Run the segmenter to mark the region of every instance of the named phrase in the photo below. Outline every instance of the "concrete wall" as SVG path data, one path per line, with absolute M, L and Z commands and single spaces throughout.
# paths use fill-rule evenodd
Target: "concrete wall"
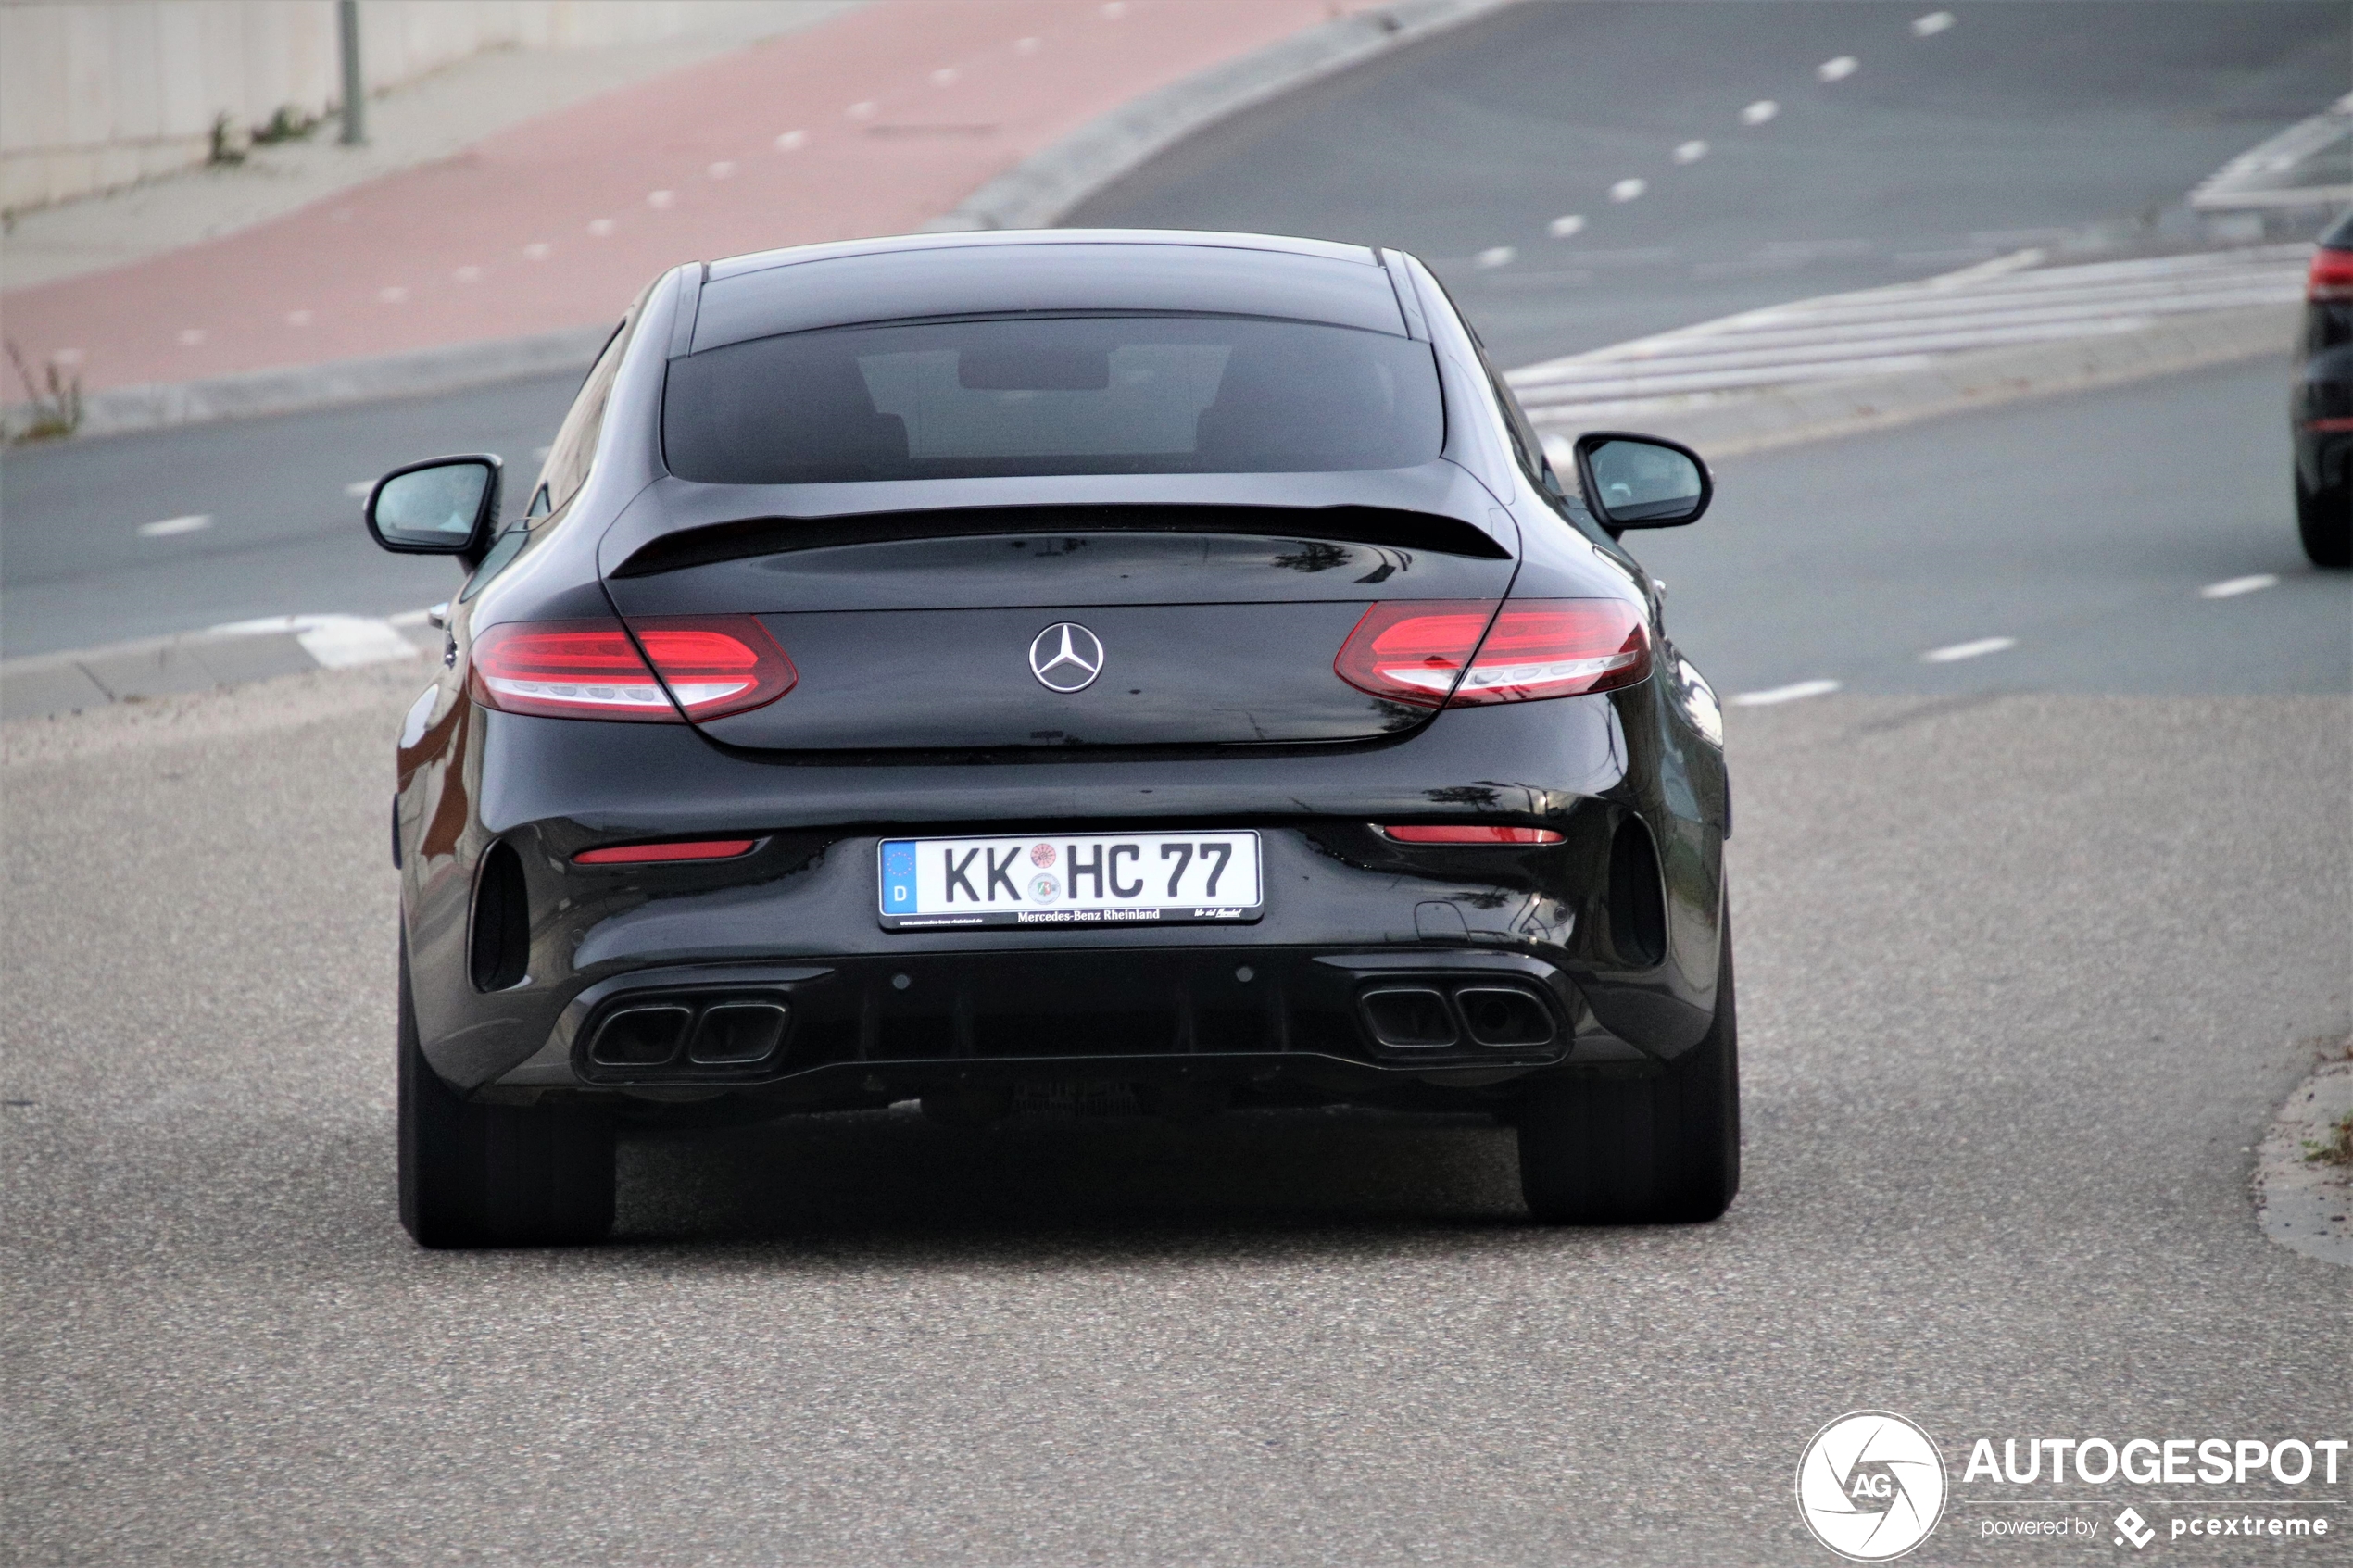
M 214 119 L 224 113 L 239 131 L 264 123 L 282 106 L 314 115 L 334 108 L 341 95 L 334 0 L 82 0 L 82 4 L 6 0 L 0 4 L 0 207 L 11 211 L 54 203 L 206 161 Z M 679 36 L 700 26 L 713 8 L 702 0 L 360 0 L 362 63 L 371 92 L 390 88 L 490 47 L 547 49 L 638 44 Z

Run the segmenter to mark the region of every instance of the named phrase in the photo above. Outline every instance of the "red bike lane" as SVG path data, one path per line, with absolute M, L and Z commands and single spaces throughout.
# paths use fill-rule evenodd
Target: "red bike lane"
M 878 0 L 822 25 L 598 96 L 495 134 L 453 157 L 349 188 L 314 204 L 229 235 L 126 266 L 0 295 L 7 338 L 36 365 L 62 357 L 88 391 L 311 364 L 575 328 L 614 318 L 651 276 L 681 260 L 917 229 L 1003 171 L 1118 105 L 1332 18 L 1324 0 Z

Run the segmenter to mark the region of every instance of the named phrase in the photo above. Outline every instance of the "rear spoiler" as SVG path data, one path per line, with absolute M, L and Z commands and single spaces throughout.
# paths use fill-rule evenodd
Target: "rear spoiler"
M 1311 508 L 1210 504 L 1083 504 L 926 509 L 821 517 L 759 517 L 695 527 L 652 539 L 629 555 L 610 574 L 617 578 L 640 577 L 726 560 L 860 544 L 955 537 L 1118 533 L 1238 534 L 1288 540 L 1318 540 L 1415 549 L 1484 559 L 1511 559 L 1513 554 L 1481 529 L 1459 519 L 1418 510 L 1360 505 Z

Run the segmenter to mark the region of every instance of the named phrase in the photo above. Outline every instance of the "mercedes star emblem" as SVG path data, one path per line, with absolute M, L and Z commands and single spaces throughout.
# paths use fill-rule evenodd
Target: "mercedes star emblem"
M 1073 693 L 1085 689 L 1098 678 L 1105 658 L 1100 639 L 1085 626 L 1071 622 L 1059 622 L 1040 632 L 1029 646 L 1029 665 L 1037 680 L 1050 689 L 1061 693 Z

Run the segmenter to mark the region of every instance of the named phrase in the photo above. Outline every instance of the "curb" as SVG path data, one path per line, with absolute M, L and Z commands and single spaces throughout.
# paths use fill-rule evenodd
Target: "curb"
M 87 395 L 74 438 L 167 428 L 222 420 L 274 415 L 453 391 L 566 370 L 585 371 L 611 332 L 610 324 L 508 339 L 478 342 L 173 383 L 152 383 L 113 389 Z M 20 403 L 0 410 L 0 429 L 12 441 L 30 424 L 35 409 Z
M 987 184 L 948 215 L 923 225 L 925 232 L 1050 226 L 1063 213 L 1196 129 L 1404 44 L 1475 19 L 1516 0 L 1400 0 L 1385 7 L 1343 17 L 1191 76 L 1101 116 Z M 537 375 L 587 370 L 610 329 L 600 325 L 521 338 L 496 340 L 180 383 L 131 386 L 88 395 L 72 439 L 304 411 L 397 397 L 446 393 Z M 33 422 L 37 410 L 31 404 L 0 408 L 0 435 L 13 441 Z
M 924 225 L 925 232 L 1050 227 L 1086 199 L 1183 138 L 1212 123 L 1403 45 L 1482 17 L 1515 0 L 1401 0 L 1384 8 L 1345 16 L 1196 74 L 1102 115 L 984 186 L 949 213 Z
M 289 674 L 414 658 L 439 646 L 445 633 L 425 624 L 422 611 L 385 620 L 340 615 L 286 616 L 219 627 L 198 632 L 0 662 L 0 721 L 48 717 L 119 703 L 203 691 Z
M 2129 332 L 1957 356 L 1943 365 L 1889 375 L 1826 382 L 1730 398 L 1694 408 L 1631 417 L 1645 429 L 1700 448 L 1712 459 L 1899 425 L 2032 396 L 2098 388 L 2188 370 L 2288 352 L 2300 321 L 2301 306 L 2266 306 L 2171 320 Z M 1582 425 L 1546 419 L 1540 409 L 1530 419 L 1548 437 L 1564 442 Z
M 2255 1187 L 2259 1223 L 2269 1238 L 2301 1254 L 2343 1266 L 2353 1267 L 2353 1171 L 2309 1160 L 2307 1148 L 2327 1142 L 2340 1118 L 2353 1113 L 2353 1060 L 2343 1057 L 2322 1064 L 2286 1098 L 2258 1151 Z

